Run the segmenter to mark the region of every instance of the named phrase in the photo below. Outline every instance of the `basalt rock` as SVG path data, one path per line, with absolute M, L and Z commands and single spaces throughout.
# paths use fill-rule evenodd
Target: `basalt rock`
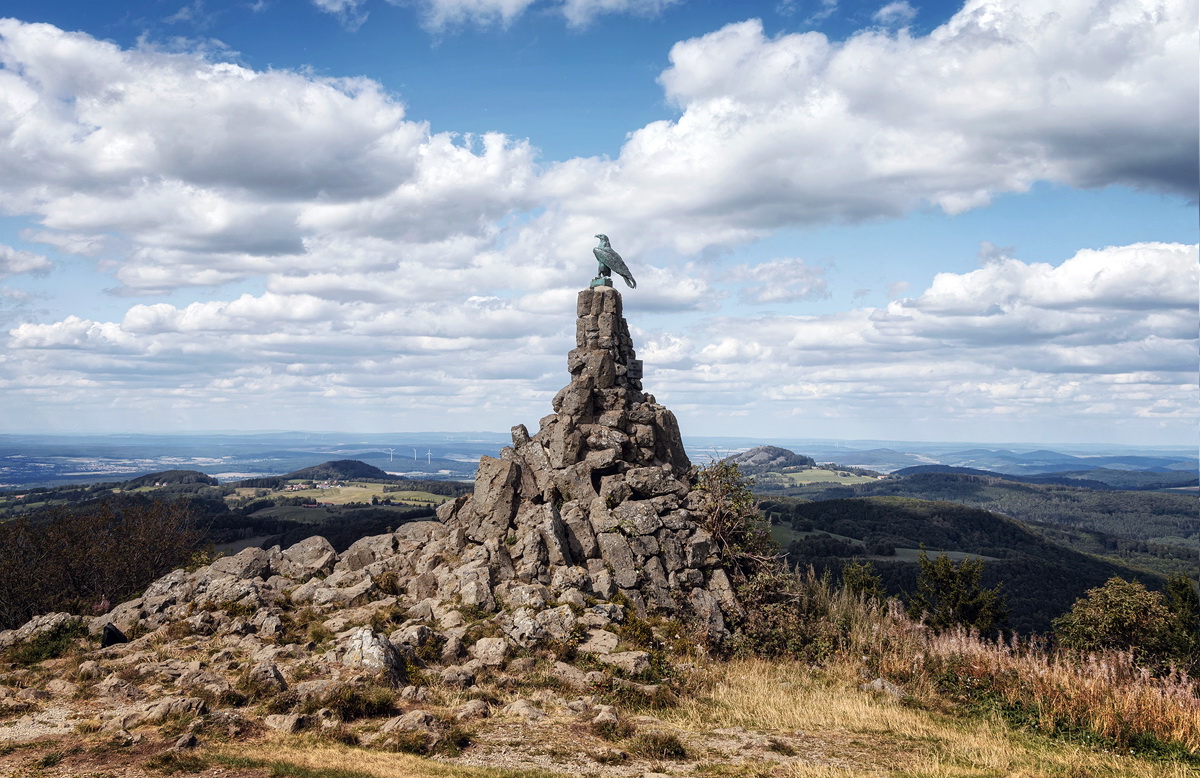
M 642 363 L 637 360 L 617 290 L 597 287 L 578 293 L 576 347 L 566 358 L 571 380 L 552 400 L 553 413 L 541 420 L 539 431 L 531 436 L 523 424 L 512 428 L 512 446 L 481 460 L 474 494 L 443 505 L 438 516 L 444 525 L 487 550 L 486 564 L 493 586 L 512 581 L 549 586 L 561 593 L 567 578 L 580 594 L 608 600 L 619 592 L 639 610 L 698 617 L 715 640 L 725 636 L 725 618 L 740 615 L 740 608 L 713 556 L 709 536 L 693 522 L 687 499 L 695 484 L 695 473 L 684 450 L 675 416 L 642 389 Z M 511 627 L 521 633 L 520 643 L 535 639 L 539 627 L 526 624 Z

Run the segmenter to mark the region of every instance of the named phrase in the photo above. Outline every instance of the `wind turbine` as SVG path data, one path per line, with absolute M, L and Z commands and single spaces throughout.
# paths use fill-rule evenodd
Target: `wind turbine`
M 427 464 L 431 464 L 431 450 L 427 450 Z
M 414 457 L 414 461 L 417 461 L 418 453 L 417 455 L 417 450 L 415 447 L 413 450 Z
M 388 448 L 389 454 L 389 463 L 393 461 L 394 457 L 394 448 Z

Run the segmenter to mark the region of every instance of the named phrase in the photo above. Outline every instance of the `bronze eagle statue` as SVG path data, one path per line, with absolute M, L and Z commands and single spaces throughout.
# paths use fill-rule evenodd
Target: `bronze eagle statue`
M 611 248 L 609 238 L 601 233 L 594 236 L 600 240 L 600 245 L 592 249 L 600 267 L 598 273 L 600 277 L 609 278 L 614 271 L 623 278 L 630 288 L 636 288 L 636 282 L 623 259 L 616 251 Z

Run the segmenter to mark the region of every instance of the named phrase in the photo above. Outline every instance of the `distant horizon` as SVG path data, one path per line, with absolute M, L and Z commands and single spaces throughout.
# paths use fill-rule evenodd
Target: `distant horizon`
M 824 444 L 858 444 L 879 447 L 912 445 L 926 447 L 986 447 L 994 449 L 1026 449 L 1032 451 L 1055 448 L 1074 449 L 1130 449 L 1177 450 L 1200 454 L 1200 445 L 1183 443 L 1122 443 L 1107 441 L 1091 442 L 1010 440 L 1006 441 L 888 438 L 877 437 L 853 438 L 821 436 L 778 436 L 689 434 L 684 429 L 681 436 L 686 440 L 737 441 L 751 445 L 771 445 L 782 442 Z M 127 437 L 281 436 L 338 436 L 343 437 L 368 436 L 372 438 L 438 436 L 465 438 L 471 436 L 485 436 L 482 440 L 494 438 L 498 441 L 509 439 L 511 432 L 498 430 L 456 430 L 374 431 L 279 429 L 245 430 L 215 430 L 159 430 L 128 432 L 64 432 L 0 431 L 0 439 L 8 437 L 88 438 Z
M 1192 446 L 1200 413 L 1197 314 L 1200 303 L 1199 9 L 1185 0 L 942 0 L 859 3 L 741 0 L 300 0 L 296 2 L 5 0 L 0 32 L 0 426 L 27 430 L 326 429 L 534 427 L 566 380 L 565 357 L 575 344 L 576 297 L 597 272 L 596 234 L 607 235 L 638 283 L 617 283 L 646 387 L 694 436 L 1038 442 L 1042 445 Z

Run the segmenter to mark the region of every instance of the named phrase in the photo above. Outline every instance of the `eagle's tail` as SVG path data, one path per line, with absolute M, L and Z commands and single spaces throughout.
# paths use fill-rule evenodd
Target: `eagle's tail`
M 636 282 L 634 278 L 630 275 L 622 275 L 627 284 L 631 288 L 636 288 Z

